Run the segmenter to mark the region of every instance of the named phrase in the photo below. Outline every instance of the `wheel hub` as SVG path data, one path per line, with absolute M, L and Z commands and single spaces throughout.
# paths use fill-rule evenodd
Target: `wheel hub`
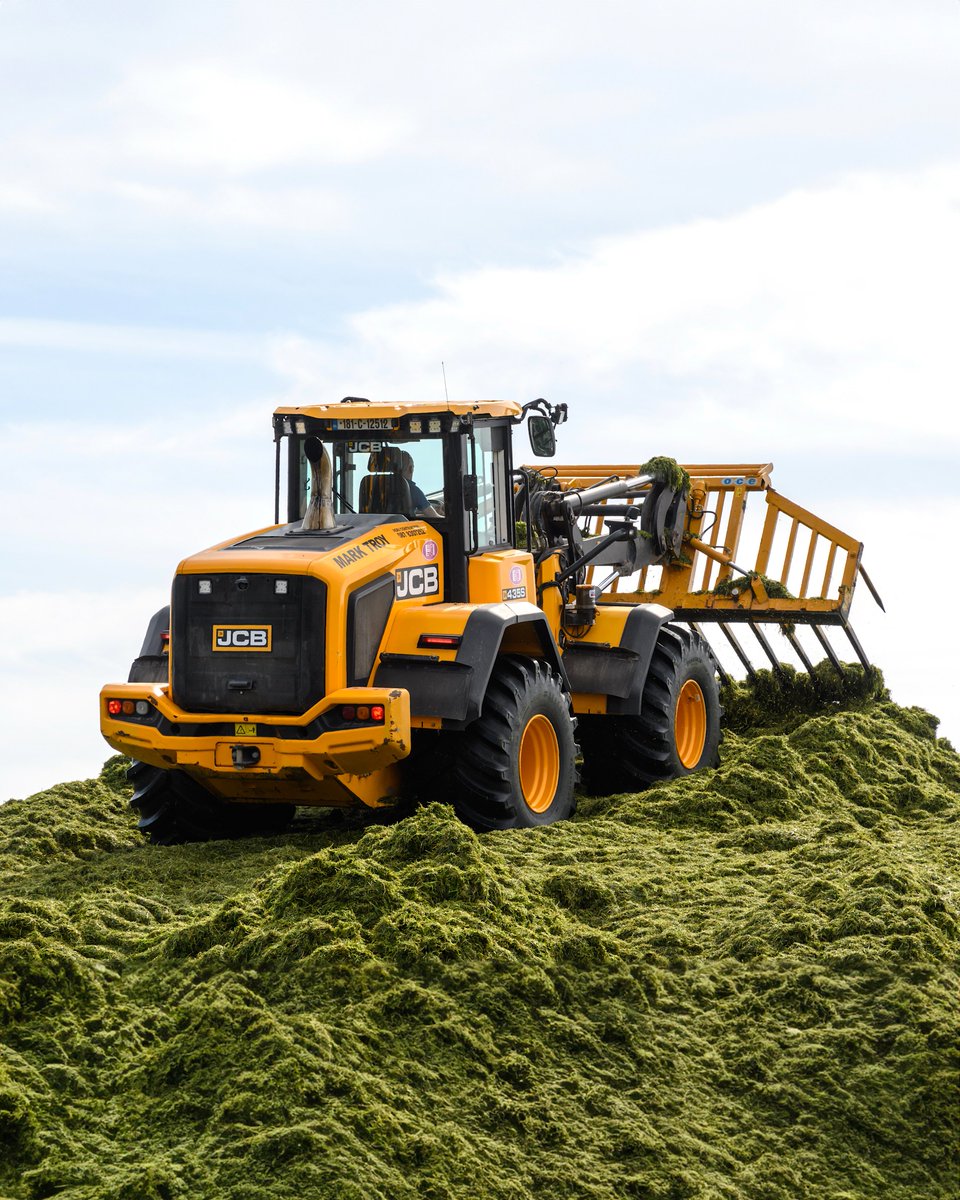
M 702 757 L 706 741 L 707 727 L 706 705 L 701 687 L 694 679 L 688 679 L 682 687 L 677 701 L 674 725 L 677 754 L 683 766 L 688 770 L 696 767 Z
M 530 719 L 524 729 L 521 737 L 519 755 L 519 772 L 521 788 L 525 802 L 532 811 L 542 814 L 549 808 L 555 797 L 559 780 L 560 768 L 559 742 L 552 723 L 544 714 L 537 714 Z

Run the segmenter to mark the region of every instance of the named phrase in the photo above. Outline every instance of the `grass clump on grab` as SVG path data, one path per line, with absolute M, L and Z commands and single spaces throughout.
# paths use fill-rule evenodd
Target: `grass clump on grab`
M 744 574 L 731 574 L 725 579 L 717 583 L 712 590 L 714 594 L 722 596 L 735 596 L 749 589 L 753 580 L 758 580 L 763 586 L 768 596 L 772 599 L 797 599 L 782 582 L 757 572 L 752 571 Z
M 639 474 L 652 476 L 655 481 L 666 485 L 676 492 L 683 492 L 689 488 L 690 478 L 689 474 L 675 459 L 665 456 L 654 456 L 641 465 L 638 469 Z

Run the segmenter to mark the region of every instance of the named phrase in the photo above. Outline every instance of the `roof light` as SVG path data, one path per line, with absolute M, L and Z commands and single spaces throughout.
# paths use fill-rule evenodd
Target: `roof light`
M 409 420 L 408 427 L 410 432 L 418 434 L 422 432 L 422 422 L 420 418 L 410 418 Z
M 208 579 L 202 579 L 198 581 L 198 593 L 202 595 L 208 595 L 212 593 L 212 581 Z
M 275 582 L 275 594 L 280 595 L 286 595 L 288 588 L 287 579 L 277 579 Z
M 431 433 L 440 433 L 442 429 L 442 422 L 440 418 L 430 418 L 428 422 L 428 431 Z

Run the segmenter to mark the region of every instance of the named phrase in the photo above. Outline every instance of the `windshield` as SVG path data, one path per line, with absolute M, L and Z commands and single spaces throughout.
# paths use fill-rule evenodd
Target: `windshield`
M 327 440 L 323 447 L 331 459 L 334 513 L 376 513 L 401 515 L 411 519 L 420 516 L 435 518 L 443 515 L 443 467 L 441 439 L 405 440 L 401 442 L 360 437 L 352 440 Z M 303 517 L 310 499 L 314 467 L 306 457 L 304 439 L 299 438 L 299 468 L 296 472 L 299 516 Z

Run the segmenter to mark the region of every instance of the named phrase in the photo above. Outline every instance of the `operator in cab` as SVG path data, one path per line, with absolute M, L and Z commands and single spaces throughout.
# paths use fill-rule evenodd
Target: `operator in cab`
M 430 501 L 422 490 L 414 481 L 413 476 L 415 464 L 413 457 L 408 451 L 403 451 L 401 457 L 401 473 L 408 485 L 415 516 L 429 519 L 442 518 L 443 512 Z

